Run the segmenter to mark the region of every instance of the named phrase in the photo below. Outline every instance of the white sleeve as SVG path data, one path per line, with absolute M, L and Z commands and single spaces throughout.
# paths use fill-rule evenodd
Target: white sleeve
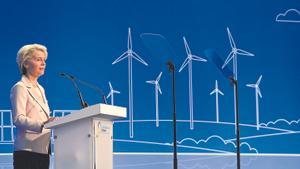
M 12 111 L 12 115 L 14 123 L 17 127 L 21 127 L 22 129 L 29 130 L 37 132 L 42 132 L 43 125 L 43 121 L 41 121 L 27 117 L 26 112 L 26 103 L 28 98 L 27 97 L 27 90 L 24 86 L 20 85 L 16 85 L 12 88 L 10 97 L 11 101 Z

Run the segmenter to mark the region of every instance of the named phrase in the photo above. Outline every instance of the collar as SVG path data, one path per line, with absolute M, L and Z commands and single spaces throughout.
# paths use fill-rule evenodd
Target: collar
M 27 88 L 31 89 L 33 86 L 34 88 L 34 86 L 30 80 L 24 75 L 22 75 L 21 81 L 24 83 Z M 38 87 L 41 87 L 39 83 L 37 82 Z

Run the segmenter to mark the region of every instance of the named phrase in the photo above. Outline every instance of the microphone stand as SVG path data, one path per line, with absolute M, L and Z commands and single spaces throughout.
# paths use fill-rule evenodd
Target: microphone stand
M 235 107 L 235 123 L 236 141 L 236 153 L 237 169 L 239 169 L 241 168 L 240 157 L 240 135 L 239 120 L 238 101 L 238 82 L 235 78 L 233 73 L 227 66 L 223 67 L 224 62 L 214 49 L 208 49 L 206 51 L 205 49 L 205 54 L 217 67 L 228 80 L 229 78 L 230 83 L 233 84 L 234 89 Z
M 230 79 L 231 83 L 233 83 L 235 92 L 235 97 L 234 95 L 236 103 L 235 105 L 236 115 L 235 117 L 236 119 L 235 126 L 236 124 L 236 142 L 237 146 L 236 151 L 237 169 L 240 169 L 241 168 L 240 163 L 240 134 L 239 123 L 239 119 L 238 102 L 238 81 L 232 77 Z
M 74 85 L 77 89 L 78 95 L 79 95 L 82 108 L 88 107 L 87 101 L 86 103 L 83 99 L 83 97 L 77 85 L 74 80 L 72 81 Z
M 172 61 L 168 61 L 167 64 L 169 70 L 172 74 L 172 92 L 173 108 L 173 169 L 177 169 L 178 167 L 177 151 L 177 147 L 176 130 L 176 105 L 175 88 L 175 67 Z

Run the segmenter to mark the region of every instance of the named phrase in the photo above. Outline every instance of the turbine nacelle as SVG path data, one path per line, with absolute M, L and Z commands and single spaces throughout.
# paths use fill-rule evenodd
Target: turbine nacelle
M 152 80 L 146 81 L 146 83 L 153 84 L 156 86 L 160 94 L 162 94 L 162 93 L 159 83 L 162 73 L 161 71 L 160 73 L 156 79 L 157 80 Z
M 215 93 L 218 94 L 224 95 L 222 91 L 219 90 L 218 86 L 218 82 L 216 79 L 215 84 L 215 89 L 209 94 L 211 95 Z
M 137 53 L 133 51 L 132 47 L 132 43 L 131 30 L 129 26 L 128 31 L 128 41 L 127 46 L 128 50 L 126 51 L 120 56 L 112 63 L 113 65 L 125 59 L 125 58 L 129 58 L 130 60 L 135 59 L 146 66 L 148 66 L 148 65 Z
M 108 93 L 107 98 L 111 97 L 114 93 L 119 94 L 120 94 L 120 92 L 116 90 L 114 90 L 111 84 L 111 82 L 109 82 L 109 86 L 110 90 L 109 95 Z
M 259 86 L 260 83 L 262 78 L 262 75 L 260 75 L 260 76 L 256 83 L 254 84 L 247 84 L 246 86 L 248 87 L 255 88 L 256 91 L 260 97 L 261 99 L 262 97 L 262 96 Z

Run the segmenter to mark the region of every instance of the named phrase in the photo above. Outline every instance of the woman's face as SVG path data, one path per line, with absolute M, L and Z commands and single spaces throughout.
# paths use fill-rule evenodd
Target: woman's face
M 46 59 L 45 53 L 39 50 L 35 50 L 33 53 L 33 57 L 29 59 L 25 62 L 24 66 L 26 69 L 26 74 L 37 78 L 42 75 L 43 75 L 46 67 L 45 59 Z

